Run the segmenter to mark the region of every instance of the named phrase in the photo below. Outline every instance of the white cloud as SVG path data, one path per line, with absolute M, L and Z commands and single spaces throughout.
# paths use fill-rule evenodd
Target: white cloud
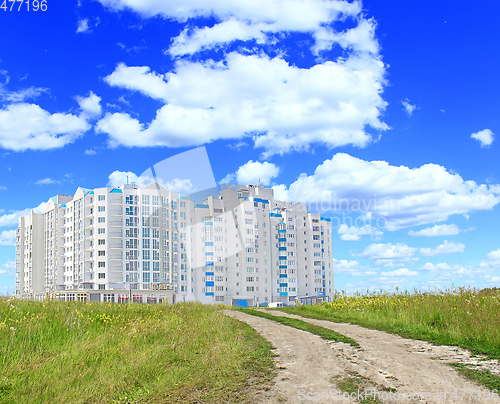
M 500 276 L 496 276 L 490 279 L 492 280 L 490 281 L 495 282 L 500 282 Z
M 464 252 L 465 248 L 464 244 L 452 242 L 449 242 L 445 240 L 443 244 L 440 245 L 434 249 L 430 248 L 420 248 L 420 254 L 426 256 L 433 256 L 449 254 L 456 253 Z
M 409 270 L 410 269 L 405 268 L 401 268 L 390 272 L 382 272 L 381 275 L 383 277 L 392 277 L 411 276 L 418 276 L 418 272 Z
M 8 188 L 4 186 L 0 186 L 0 191 L 8 190 L 6 189 Z
M 484 130 L 474 133 L 470 137 L 477 140 L 481 143 L 481 147 L 485 147 L 489 146 L 493 143 L 494 139 L 494 135 L 492 131 L 489 129 L 484 129 Z
M 35 98 L 39 97 L 43 93 L 48 93 L 49 90 L 47 88 L 35 87 L 31 87 L 27 88 L 17 91 L 9 91 L 0 83 L 0 100 L 4 102 L 12 103 L 16 103 L 23 102 L 26 100 Z
M 360 240 L 360 236 L 365 235 L 370 235 L 375 238 L 379 238 L 383 235 L 382 231 L 374 227 L 367 225 L 361 227 L 353 226 L 349 226 L 345 224 L 341 224 L 338 229 L 338 233 L 341 239 L 347 241 L 356 241 Z
M 90 28 L 88 19 L 80 19 L 78 22 L 78 26 L 76 32 L 77 33 L 81 33 L 90 32 Z
M 415 105 L 410 104 L 408 97 L 406 100 L 402 101 L 403 109 L 408 115 L 409 116 L 413 115 L 412 114 L 418 107 Z
M 90 155 L 90 156 L 98 154 L 97 153 L 96 151 L 92 149 L 87 149 L 89 150 L 85 150 L 84 154 L 86 155 Z
M 371 142 L 371 135 L 365 131 L 365 125 L 384 131 L 388 126 L 379 120 L 379 115 L 386 105 L 379 94 L 382 88 L 384 70 L 382 62 L 362 55 L 355 56 L 343 62 L 326 62 L 304 70 L 291 65 L 279 58 L 270 58 L 264 55 L 241 55 L 234 52 L 226 56 L 226 64 L 207 62 L 203 64 L 184 61 L 178 61 L 174 72 L 163 75 L 149 72 L 149 67 L 128 67 L 120 64 L 113 74 L 104 79 L 110 84 L 138 91 L 168 103 L 158 110 L 155 119 L 146 126 L 126 113 L 107 114 L 97 125 L 97 132 L 108 133 L 110 146 L 161 146 L 178 147 L 199 145 L 219 139 L 241 138 L 253 134 L 255 146 L 265 148 L 264 156 L 307 149 L 312 142 L 334 147 L 351 144 L 362 148 Z
M 443 270 L 448 270 L 453 268 L 446 263 L 439 263 L 435 265 L 429 262 L 425 264 L 419 269 L 428 271 Z
M 53 178 L 47 178 L 39 180 L 34 184 L 41 185 L 47 185 L 56 184 L 60 183 L 60 181 L 52 179 Z
M 93 119 L 97 118 L 102 114 L 102 110 L 100 104 L 101 98 L 95 94 L 91 91 L 87 97 L 83 97 L 77 96 L 76 99 L 82 111 L 81 116 L 85 119 Z
M 35 104 L 20 103 L 8 105 L 5 109 L 0 109 L 0 147 L 16 151 L 33 150 L 44 150 L 60 148 L 74 141 L 90 128 L 90 126 L 85 119 L 71 114 L 59 113 L 52 114 Z
M 13 227 L 18 225 L 18 221 L 19 217 L 25 216 L 29 214 L 32 209 L 26 209 L 12 212 L 7 214 L 0 215 L 0 227 Z M 42 213 L 46 210 L 47 202 L 43 202 L 34 209 L 35 213 Z
M 444 236 L 455 235 L 461 232 L 457 225 L 453 224 L 448 225 L 445 224 L 441 225 L 437 225 L 423 229 L 419 231 L 411 231 L 413 230 L 407 231 L 409 235 L 418 237 L 423 236 L 431 237 L 440 236 Z
M 500 249 L 496 249 L 498 250 L 494 250 L 487 254 L 486 259 L 480 263 L 480 266 L 484 268 L 500 268 Z
M 378 228 L 385 228 L 390 231 L 412 226 L 445 221 L 453 214 L 468 214 L 475 211 L 490 209 L 500 202 L 500 187 L 496 185 L 486 185 L 464 180 L 460 175 L 448 172 L 444 167 L 434 164 L 428 164 L 415 168 L 410 168 L 403 166 L 392 166 L 384 161 L 367 161 L 353 157 L 344 153 L 337 153 L 330 159 L 326 160 L 316 168 L 313 175 L 302 174 L 288 189 L 284 186 L 275 187 L 286 200 L 307 202 L 314 210 L 327 211 L 347 210 L 353 212 L 363 212 L 366 223 Z
M 230 183 L 234 181 L 239 184 L 250 184 L 257 185 L 259 181 L 263 185 L 268 186 L 271 182 L 271 180 L 279 175 L 280 169 L 275 165 L 271 163 L 254 161 L 251 160 L 239 167 L 236 173 L 227 175 L 220 183 Z
M 134 173 L 130 172 L 116 171 L 109 175 L 108 187 L 117 187 L 129 183 L 134 183 L 138 185 L 145 186 L 156 182 L 153 178 L 146 176 L 138 176 Z M 184 194 L 189 194 L 195 191 L 194 187 L 190 179 L 182 179 L 176 178 L 170 181 L 164 181 L 160 178 L 158 178 L 158 183 L 165 188 L 173 192 Z
M 107 76 L 104 80 L 111 86 L 119 87 L 141 92 L 142 94 L 152 98 L 162 100 L 166 102 L 169 100 L 168 94 L 169 92 L 169 87 L 165 80 L 165 76 L 154 72 L 150 72 L 150 68 L 146 66 L 129 67 L 122 63 L 120 63 L 112 74 Z
M 9 260 L 0 266 L 0 276 L 14 276 L 15 274 L 15 261 Z
M 364 258 L 375 260 L 375 265 L 394 266 L 403 265 L 406 263 L 412 263 L 419 260 L 416 258 L 412 258 L 418 249 L 399 243 L 395 244 L 389 243 L 387 244 L 372 244 L 366 247 L 365 251 L 358 255 Z
M 340 260 L 333 259 L 333 272 L 340 272 L 349 273 L 349 275 L 355 277 L 370 276 L 377 275 L 376 271 L 370 268 L 365 266 L 361 266 L 358 261 L 354 261 Z
M 264 148 L 263 156 L 308 149 L 312 143 L 332 147 L 351 145 L 363 148 L 373 140 L 369 128 L 384 132 L 389 127 L 379 118 L 387 105 L 381 96 L 385 80 L 385 66 L 378 54 L 379 48 L 375 33 L 376 21 L 364 18 L 360 2 L 309 0 L 259 0 L 248 2 L 231 0 L 207 2 L 197 0 L 173 1 L 100 0 L 102 4 L 115 10 L 132 9 L 145 17 L 160 16 L 186 25 L 165 52 L 175 57 L 175 67 L 169 72 L 155 72 L 148 66 L 127 66 L 122 63 L 104 80 L 110 85 L 138 92 L 166 103 L 151 122 L 143 123 L 126 113 L 108 114 L 99 122 L 98 131 L 109 135 L 109 145 L 182 147 L 199 145 L 219 139 L 239 139 L 252 136 L 256 147 Z M 288 64 L 284 59 L 287 37 L 297 32 L 310 36 L 310 41 L 304 41 L 304 57 L 317 63 L 307 69 Z M 194 59 L 189 56 L 205 50 L 218 51 L 217 60 L 207 60 L 204 56 Z M 217 19 L 213 26 L 197 26 L 194 19 L 203 16 Z M 326 61 L 327 52 L 334 48 L 342 48 L 343 57 Z M 227 45 L 237 40 L 245 43 L 228 53 Z
M 13 246 L 15 245 L 15 235 L 16 231 L 14 230 L 5 230 L 7 231 L 2 231 L 0 234 L 0 245 L 4 245 Z

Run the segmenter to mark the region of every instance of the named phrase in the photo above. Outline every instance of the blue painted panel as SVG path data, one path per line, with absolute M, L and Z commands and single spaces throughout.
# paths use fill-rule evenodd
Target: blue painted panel
M 205 252 L 205 256 L 212 256 L 215 254 L 212 252 Z
M 213 226 L 213 222 L 205 222 L 205 225 L 208 226 Z
M 282 229 L 284 230 L 278 230 L 278 233 L 286 233 L 286 230 Z
M 212 281 L 207 281 L 205 284 L 206 287 L 212 287 L 214 286 L 214 282 Z
M 279 260 L 285 260 L 288 258 L 286 257 L 281 256 L 280 255 Z
M 279 251 L 287 251 L 287 248 L 285 247 L 279 247 Z
M 287 265 L 279 265 L 279 269 L 287 269 Z
M 244 307 L 244 308 L 248 307 L 248 301 L 245 299 L 241 299 L 236 301 L 236 306 L 239 307 Z
M 205 275 L 208 276 L 214 276 L 214 272 L 206 272 Z
M 287 274 L 279 274 L 279 278 L 287 278 Z
M 286 238 L 278 238 L 278 242 L 286 242 Z
M 205 246 L 213 246 L 213 242 L 205 242 Z
M 280 292 L 280 296 L 288 296 L 288 292 Z
M 270 213 L 269 216 L 271 217 L 282 218 L 282 215 L 278 213 Z
M 280 283 L 279 286 L 282 287 L 288 287 L 288 284 L 286 283 Z
M 214 296 L 214 292 L 207 292 L 206 291 L 205 296 Z
M 270 202 L 268 200 L 259 198 L 254 198 L 254 202 L 268 203 L 267 204 Z
M 208 260 L 205 264 L 205 266 L 214 266 L 214 263 L 212 262 L 208 262 Z
M 331 218 L 324 217 L 320 217 L 320 220 L 327 221 L 327 222 L 331 222 Z
M 195 208 L 200 208 L 209 209 L 209 205 L 201 204 L 195 204 Z

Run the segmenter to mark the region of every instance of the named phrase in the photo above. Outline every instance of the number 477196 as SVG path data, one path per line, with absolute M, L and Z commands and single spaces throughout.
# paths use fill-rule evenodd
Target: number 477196
M 4 11 L 20 11 L 24 10 L 29 11 L 47 11 L 47 0 L 0 0 L 1 2 L 0 9 Z

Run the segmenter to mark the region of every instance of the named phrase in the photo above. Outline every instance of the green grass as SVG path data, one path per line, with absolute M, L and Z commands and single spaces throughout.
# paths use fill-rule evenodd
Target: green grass
M 356 347 L 360 345 L 352 339 L 334 331 L 329 329 L 306 322 L 302 320 L 280 316 L 278 312 L 276 316 L 271 314 L 251 309 L 240 308 L 238 310 L 248 314 L 272 320 L 291 327 L 306 331 L 319 336 L 327 340 L 331 340 L 339 342 L 344 342 Z
M 0 403 L 171 403 L 200 402 L 229 403 L 250 402 L 249 380 L 265 380 L 271 378 L 274 367 L 270 345 L 250 327 L 223 314 L 218 308 L 199 304 L 149 305 L 132 304 L 128 305 L 21 301 L 13 299 L 0 299 Z
M 339 322 L 348 322 L 374 329 L 386 331 L 410 338 L 424 340 L 439 344 L 460 346 L 478 354 L 484 354 L 492 358 L 500 358 L 500 294 L 498 290 L 477 291 L 461 288 L 434 293 L 375 293 L 355 296 L 337 295 L 334 301 L 321 304 L 286 308 L 280 309 L 286 312 L 317 319 L 324 319 Z
M 448 364 L 453 367 L 460 373 L 466 377 L 486 387 L 492 391 L 496 390 L 497 393 L 500 392 L 500 377 L 493 374 L 488 370 L 472 369 L 463 364 L 455 363 Z

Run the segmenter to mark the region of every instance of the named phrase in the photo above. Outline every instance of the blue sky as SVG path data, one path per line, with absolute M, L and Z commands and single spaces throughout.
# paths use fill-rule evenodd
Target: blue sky
M 451 1 L 361 2 L 307 0 L 217 0 L 88 0 L 57 2 L 48 0 L 46 11 L 27 11 L 25 3 L 0 11 L 0 229 L 0 292 L 13 293 L 15 249 L 13 232 L 18 217 L 58 193 L 73 194 L 78 186 L 90 188 L 119 184 L 127 177 L 142 182 L 141 174 L 164 159 L 202 145 L 206 146 L 216 181 L 260 182 L 274 187 L 277 197 L 306 202 L 332 219 L 336 290 L 429 289 L 462 286 L 483 287 L 500 286 L 500 240 L 498 235 L 500 187 L 498 132 L 500 70 L 498 2 L 481 1 L 469 8 Z M 180 178 L 171 185 L 180 192 L 195 192 L 188 178 Z

